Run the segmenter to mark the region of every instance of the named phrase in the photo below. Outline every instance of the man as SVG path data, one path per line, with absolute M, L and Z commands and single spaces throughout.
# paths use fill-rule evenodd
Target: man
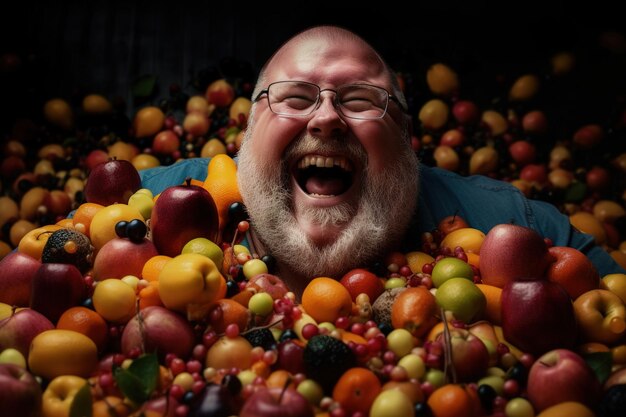
M 472 226 L 486 232 L 496 224 L 509 222 L 532 227 L 558 245 L 572 246 L 586 252 L 602 274 L 621 271 L 604 250 L 593 245 L 593 237 L 573 231 L 567 218 L 549 204 L 525 199 L 517 189 L 506 183 L 481 177 L 464 178 L 450 172 L 420 166 L 410 144 L 410 120 L 403 95 L 391 70 L 371 46 L 351 32 L 335 27 L 315 27 L 299 34 L 283 45 L 263 68 L 253 95 L 253 105 L 247 130 L 238 158 L 239 187 L 252 223 L 251 246 L 259 255 L 270 254 L 278 261 L 279 274 L 298 295 L 312 277 L 324 275 L 339 278 L 351 268 L 368 266 L 390 251 L 405 247 L 419 248 L 420 232 L 434 230 L 442 217 L 458 212 Z M 143 174 L 144 186 L 159 192 L 167 185 L 179 184 L 185 176 L 202 179 L 206 173 L 206 161 L 191 160 Z

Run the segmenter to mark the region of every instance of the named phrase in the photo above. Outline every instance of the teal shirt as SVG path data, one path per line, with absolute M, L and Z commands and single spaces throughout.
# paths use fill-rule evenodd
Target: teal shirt
M 611 273 L 626 273 L 610 256 L 605 250 L 596 245 L 592 236 L 580 232 L 572 227 L 567 216 L 559 212 L 555 206 L 545 202 L 528 199 L 515 187 L 505 182 L 478 175 L 466 177 L 441 169 L 420 165 L 420 190 L 416 216 L 406 238 L 405 250 L 420 250 L 420 233 L 436 229 L 440 220 L 449 215 L 457 213 L 472 227 L 487 233 L 495 225 L 503 223 L 512 223 L 532 228 L 544 237 L 550 238 L 555 246 L 568 246 L 578 249 L 587 255 L 593 263 L 601 276 Z M 187 176 L 201 181 L 206 178 L 209 158 L 192 158 L 170 165 L 140 171 L 143 187 L 150 189 L 155 194 L 162 192 L 167 186 L 182 184 Z

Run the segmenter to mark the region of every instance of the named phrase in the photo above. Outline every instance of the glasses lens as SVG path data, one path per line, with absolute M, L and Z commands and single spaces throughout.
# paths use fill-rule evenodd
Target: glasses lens
M 268 95 L 270 108 L 274 113 L 278 114 L 299 116 L 300 115 L 306 115 L 312 112 L 315 108 L 320 90 L 316 85 L 305 83 L 288 81 L 290 82 L 279 82 L 271 84 L 268 88 Z
M 360 119 L 373 119 L 382 118 L 385 114 L 388 103 L 388 94 L 386 90 L 378 87 L 367 85 L 348 85 L 340 87 L 337 91 L 337 99 L 342 112 L 345 116 Z

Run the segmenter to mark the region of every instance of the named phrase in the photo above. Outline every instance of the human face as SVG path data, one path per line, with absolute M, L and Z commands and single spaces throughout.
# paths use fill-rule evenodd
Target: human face
M 410 213 L 399 213 L 396 206 L 400 205 L 404 211 L 412 211 L 415 205 L 417 188 L 417 167 L 404 130 L 402 113 L 396 102 L 390 102 L 387 114 L 383 118 L 374 120 L 358 120 L 342 117 L 333 104 L 333 91 L 322 92 L 320 107 L 309 116 L 293 118 L 276 115 L 269 109 L 266 98 L 257 102 L 239 157 L 240 188 L 255 228 L 270 251 L 280 259 L 280 254 L 275 252 L 277 247 L 299 245 L 298 253 L 311 252 L 310 259 L 333 252 L 339 258 L 349 258 L 347 250 L 363 250 L 363 240 L 375 247 L 364 252 L 380 251 L 399 239 L 410 217 Z M 319 38 L 292 42 L 281 50 L 266 69 L 264 80 L 266 84 L 277 81 L 296 80 L 314 83 L 325 89 L 335 89 L 344 84 L 361 83 L 379 86 L 391 91 L 389 76 L 377 55 L 362 42 L 333 42 Z M 333 169 L 307 168 L 311 164 L 321 164 L 320 160 L 337 166 Z M 339 245 L 345 253 L 339 252 Z

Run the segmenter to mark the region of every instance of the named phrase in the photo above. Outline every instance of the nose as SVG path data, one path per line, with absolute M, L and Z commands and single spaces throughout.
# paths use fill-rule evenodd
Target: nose
M 319 107 L 314 111 L 313 116 L 309 121 L 307 128 L 310 133 L 318 137 L 327 138 L 334 137 L 343 133 L 345 133 L 348 127 L 345 121 L 341 116 L 336 108 L 333 93 L 332 91 L 327 91 L 325 92 L 330 93 L 325 96 L 320 94 L 320 102 Z

